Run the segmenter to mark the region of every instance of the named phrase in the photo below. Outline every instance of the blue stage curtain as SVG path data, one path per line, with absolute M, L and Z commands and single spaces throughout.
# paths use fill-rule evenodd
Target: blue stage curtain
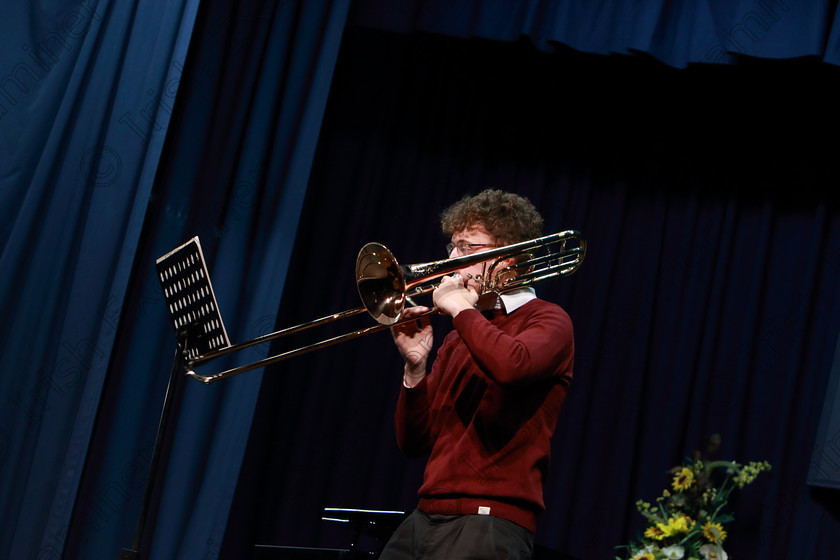
M 102 394 L 116 342 L 118 311 L 124 302 L 155 173 L 178 87 L 198 0 L 175 0 L 157 3 L 80 0 L 49 0 L 35 3 L 21 1 L 4 3 L 0 40 L 0 250 L 0 373 L 0 439 L 2 443 L 0 462 L 0 558 L 60 558 L 74 509 Z
M 0 76 L 0 141 L 2 145 L 0 316 L 3 341 L 0 428 L 0 494 L 3 504 L 0 555 L 5 558 L 108 558 L 131 546 L 176 341 L 154 271 L 154 260 L 194 235 L 200 236 L 231 338 L 239 342 L 273 327 L 349 2 L 271 2 L 241 6 L 225 1 L 202 2 L 199 31 L 192 33 L 199 1 L 110 3 L 79 0 L 41 3 L 37 9 L 22 1 L 4 10 Z M 142 545 L 145 558 L 207 558 L 218 552 L 260 381 L 258 375 L 230 381 L 225 388 L 178 384 L 161 466 Z
M 560 44 L 588 53 L 613 54 L 646 53 L 672 66 L 681 67 L 691 63 L 731 63 L 740 55 L 764 58 L 816 57 L 834 64 L 840 63 L 840 44 L 834 19 L 836 2 L 825 0 L 810 2 L 788 2 L 781 0 L 713 0 L 699 1 L 677 0 L 612 0 L 595 2 L 584 0 L 526 0 L 515 2 L 504 0 L 479 1 L 469 0 L 408 0 L 396 3 L 385 0 L 358 0 L 354 5 L 353 23 L 398 32 L 422 31 L 464 38 L 471 37 L 510 41 L 526 36 L 541 50 L 551 51 Z
M 834 490 L 829 492 L 836 498 L 840 489 L 840 339 L 835 354 L 830 381 L 825 393 L 825 397 L 819 429 L 812 454 L 813 458 L 809 469 L 808 478 L 809 484 L 822 489 L 829 488 Z
M 290 325 L 359 304 L 352 278 L 354 255 L 366 241 L 384 242 L 404 265 L 445 257 L 436 217 L 445 206 L 464 195 L 492 186 L 528 195 L 546 215 L 546 232 L 578 228 L 588 239 L 587 259 L 576 275 L 540 284 L 538 294 L 567 308 L 576 331 L 575 377 L 553 440 L 553 458 L 536 543 L 579 559 L 612 558 L 616 547 L 637 536 L 643 519 L 633 508 L 637 499 L 654 500 L 669 483 L 667 471 L 719 433 L 723 443 L 714 458 L 769 461 L 774 468 L 732 500 L 736 520 L 724 545 L 731 558 L 824 558 L 840 548 L 836 519 L 812 495 L 806 481 L 840 324 L 840 200 L 834 156 L 839 142 L 812 134 L 815 121 L 829 131 L 840 124 L 832 110 L 840 69 L 817 61 L 741 61 L 736 65 L 700 65 L 678 70 L 644 57 L 539 52 L 529 44 L 396 34 L 356 28 L 346 33 L 293 257 L 299 270 L 326 272 L 289 277 L 281 312 Z M 403 367 L 387 331 L 284 363 L 267 371 L 226 539 L 287 546 L 349 546 L 354 536 L 347 526 L 320 520 L 324 507 L 409 510 L 415 506 L 424 460 L 404 459 L 396 448 L 392 420 Z M 434 317 L 437 342 L 452 326 L 446 317 Z M 774 87 L 777 83 L 798 83 L 795 93 Z
M 69 545 L 76 558 L 101 557 L 131 543 L 142 494 L 141 466 L 147 466 L 176 342 L 154 271 L 154 260 L 196 234 L 200 238 L 226 329 L 233 342 L 241 342 L 272 330 L 289 266 L 289 259 L 348 8 L 347 1 L 238 3 L 210 0 L 202 4 L 185 70 L 182 95 L 179 99 L 146 220 L 111 371 L 110 382 L 105 392 Z M 141 551 L 148 558 L 204 559 L 218 556 L 261 381 L 260 372 L 253 372 L 209 387 L 184 378 L 178 384 Z M 211 370 L 263 357 L 267 349 L 251 348 L 237 358 L 208 366 Z M 120 505 L 106 520 L 99 514 L 108 499 Z M 102 492 L 109 481 L 121 481 L 119 496 Z

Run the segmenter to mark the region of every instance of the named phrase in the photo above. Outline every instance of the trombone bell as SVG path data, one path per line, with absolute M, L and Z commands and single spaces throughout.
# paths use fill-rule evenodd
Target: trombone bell
M 364 306 L 372 317 L 382 325 L 391 325 L 398 321 L 404 309 L 407 289 L 405 274 L 393 255 L 385 246 L 375 242 L 366 244 L 360 251 L 357 257 L 356 270 L 357 289 Z

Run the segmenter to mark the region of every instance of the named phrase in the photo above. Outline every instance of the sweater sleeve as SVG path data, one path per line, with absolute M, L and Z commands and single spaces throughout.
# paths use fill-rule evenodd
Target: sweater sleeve
M 410 388 L 403 385 L 397 404 L 395 416 L 395 431 L 398 444 L 402 452 L 410 457 L 420 456 L 430 451 L 433 444 L 431 432 L 429 387 L 428 375 L 414 387 Z
M 445 339 L 437 354 L 429 372 L 418 384 L 411 388 L 407 387 L 402 383 L 395 414 L 395 429 L 397 442 L 401 451 L 409 457 L 416 457 L 430 452 L 436 441 L 438 435 L 437 431 L 433 426 L 433 402 L 440 383 L 441 370 L 447 362 L 452 346 L 452 340 L 456 334 L 453 330 Z
M 513 313 L 524 313 L 524 323 L 515 335 L 508 334 L 497 327 L 478 311 L 473 309 L 463 311 L 454 318 L 453 324 L 476 361 L 485 373 L 501 385 L 535 381 L 554 375 L 561 375 L 571 378 L 574 350 L 573 329 L 571 319 L 558 305 L 541 305 L 529 312 L 523 307 Z

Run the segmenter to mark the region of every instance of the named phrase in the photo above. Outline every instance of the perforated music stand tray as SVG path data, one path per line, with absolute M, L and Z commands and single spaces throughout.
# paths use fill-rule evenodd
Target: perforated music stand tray
M 197 235 L 187 242 L 156 260 L 156 268 L 173 325 L 175 329 L 179 345 L 186 358 L 192 360 L 209 352 L 230 346 L 230 342 L 217 303 Z

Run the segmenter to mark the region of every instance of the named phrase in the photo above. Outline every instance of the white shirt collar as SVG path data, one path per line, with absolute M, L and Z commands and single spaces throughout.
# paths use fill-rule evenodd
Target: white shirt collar
M 536 298 L 534 287 L 523 287 L 501 294 L 500 297 L 501 301 L 506 313 L 509 314 L 529 301 Z

